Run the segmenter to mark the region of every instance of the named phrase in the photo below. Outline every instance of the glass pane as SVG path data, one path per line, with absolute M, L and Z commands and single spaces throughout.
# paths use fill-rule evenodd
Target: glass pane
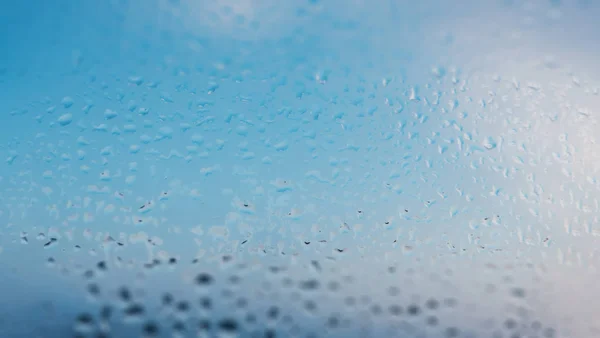
M 0 171 L 0 337 L 389 337 L 592 338 L 600 336 L 598 270 L 600 262 L 598 109 L 599 105 L 600 3 L 589 1 L 441 1 L 106 0 L 5 1 L 0 4 L 0 150 L 3 160 Z

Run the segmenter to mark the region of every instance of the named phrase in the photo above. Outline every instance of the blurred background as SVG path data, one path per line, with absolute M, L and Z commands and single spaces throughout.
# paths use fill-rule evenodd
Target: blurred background
M 395 1 L 116 0 L 48 1 L 0 1 L 0 255 L 0 337 L 393 337 L 592 338 L 600 336 L 598 270 L 600 263 L 599 184 L 600 150 L 596 140 L 598 128 L 600 3 L 585 0 Z

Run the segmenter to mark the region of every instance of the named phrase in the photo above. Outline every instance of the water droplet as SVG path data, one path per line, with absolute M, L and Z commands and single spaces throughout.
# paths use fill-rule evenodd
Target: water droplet
M 200 286 L 206 286 L 210 285 L 214 282 L 214 278 L 210 274 L 206 273 L 199 273 L 195 278 L 195 283 Z
M 62 126 L 66 126 L 72 123 L 73 119 L 73 115 L 69 113 L 65 113 L 67 114 L 64 114 L 59 117 L 57 122 Z

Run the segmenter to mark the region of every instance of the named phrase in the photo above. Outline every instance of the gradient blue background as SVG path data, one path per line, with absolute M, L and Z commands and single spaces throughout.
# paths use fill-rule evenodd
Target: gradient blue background
M 251 294 L 269 278 L 265 268 L 275 263 L 287 267 L 291 277 L 304 280 L 308 274 L 325 281 L 350 274 L 354 279 L 336 296 L 318 295 L 324 311 L 318 316 L 307 315 L 285 296 L 252 296 L 251 307 L 258 313 L 275 302 L 301 326 L 325 336 L 364 336 L 352 325 L 345 331 L 323 331 L 327 313 L 341 313 L 357 326 L 370 327 L 371 336 L 390 336 L 394 321 L 386 317 L 373 319 L 343 305 L 344 296 L 368 295 L 373 301 L 387 304 L 387 286 L 402 284 L 404 302 L 421 302 L 429 297 L 457 297 L 460 307 L 439 317 L 466 335 L 487 337 L 520 307 L 564 337 L 597 337 L 599 306 L 588 300 L 598 297 L 598 176 L 600 154 L 597 143 L 599 95 L 598 4 L 592 1 L 425 1 L 417 3 L 398 1 L 104 1 L 5 1 L 0 3 L 0 150 L 3 155 L 0 172 L 0 337 L 64 337 L 72 333 L 75 315 L 114 301 L 118 286 L 131 285 L 149 308 L 149 317 L 167 323 L 157 307 L 161 291 L 173 292 L 178 298 L 196 299 L 191 280 L 200 269 L 225 278 L 230 272 L 218 260 L 225 253 L 258 268 L 246 273 L 238 294 Z M 94 279 L 103 293 L 98 299 L 90 299 L 82 273 L 101 260 L 107 260 L 110 271 Z M 488 294 L 487 286 L 527 288 L 525 303 L 514 303 L 506 293 Z M 138 336 L 139 324 L 127 325 L 117 316 L 111 323 L 113 336 Z M 177 256 L 179 265 L 141 274 L 144 262 Z M 384 274 L 390 264 L 414 272 L 400 279 Z M 209 317 L 218 318 L 233 311 L 229 300 L 223 300 Z M 443 335 L 420 322 L 414 322 L 414 330 L 433 337 Z M 319 260 L 326 268 L 320 273 L 311 268 L 311 260 Z M 152 200 L 151 211 L 141 214 L 138 207 Z M 50 249 L 43 246 L 51 237 L 58 239 Z M 281 291 L 270 285 L 267 293 Z

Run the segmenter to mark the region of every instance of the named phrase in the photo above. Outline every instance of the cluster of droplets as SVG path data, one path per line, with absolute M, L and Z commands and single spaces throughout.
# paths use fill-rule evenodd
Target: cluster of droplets
M 321 336 L 406 336 L 475 337 L 489 332 L 494 337 L 528 337 L 551 338 L 558 337 L 554 328 L 545 326 L 535 318 L 535 313 L 528 309 L 528 293 L 523 287 L 514 286 L 509 277 L 499 284 L 487 284 L 483 290 L 470 290 L 487 298 L 498 292 L 508 306 L 516 306 L 515 314 L 503 320 L 492 317 L 476 325 L 466 324 L 464 319 L 453 315 L 467 312 L 468 306 L 452 295 L 432 296 L 413 286 L 424 277 L 411 268 L 403 272 L 398 265 L 377 269 L 377 282 L 367 280 L 367 285 L 390 285 L 381 289 L 352 292 L 361 275 L 346 274 L 333 263 L 320 263 L 316 260 L 297 265 L 285 265 L 285 260 L 279 259 L 267 265 L 259 261 L 245 262 L 233 256 L 227 255 L 211 258 L 213 265 L 200 266 L 198 261 L 180 261 L 172 257 L 165 262 L 158 260 L 142 269 L 154 269 L 162 264 L 178 268 L 163 270 L 162 275 L 182 270 L 188 282 L 169 287 L 172 291 L 156 292 L 147 285 L 135 287 L 126 285 L 107 287 L 102 281 L 118 275 L 123 268 L 101 260 L 81 273 L 88 293 L 96 310 L 83 312 L 76 316 L 73 329 L 77 337 L 97 336 L 104 337 L 119 336 L 126 332 L 147 337 L 169 336 L 250 336 L 254 337 Z M 452 278 L 445 278 L 439 282 L 448 283 Z M 447 269 L 446 276 L 451 277 L 453 272 Z M 475 299 L 466 297 L 466 303 Z M 431 280 L 440 279 L 432 275 Z

